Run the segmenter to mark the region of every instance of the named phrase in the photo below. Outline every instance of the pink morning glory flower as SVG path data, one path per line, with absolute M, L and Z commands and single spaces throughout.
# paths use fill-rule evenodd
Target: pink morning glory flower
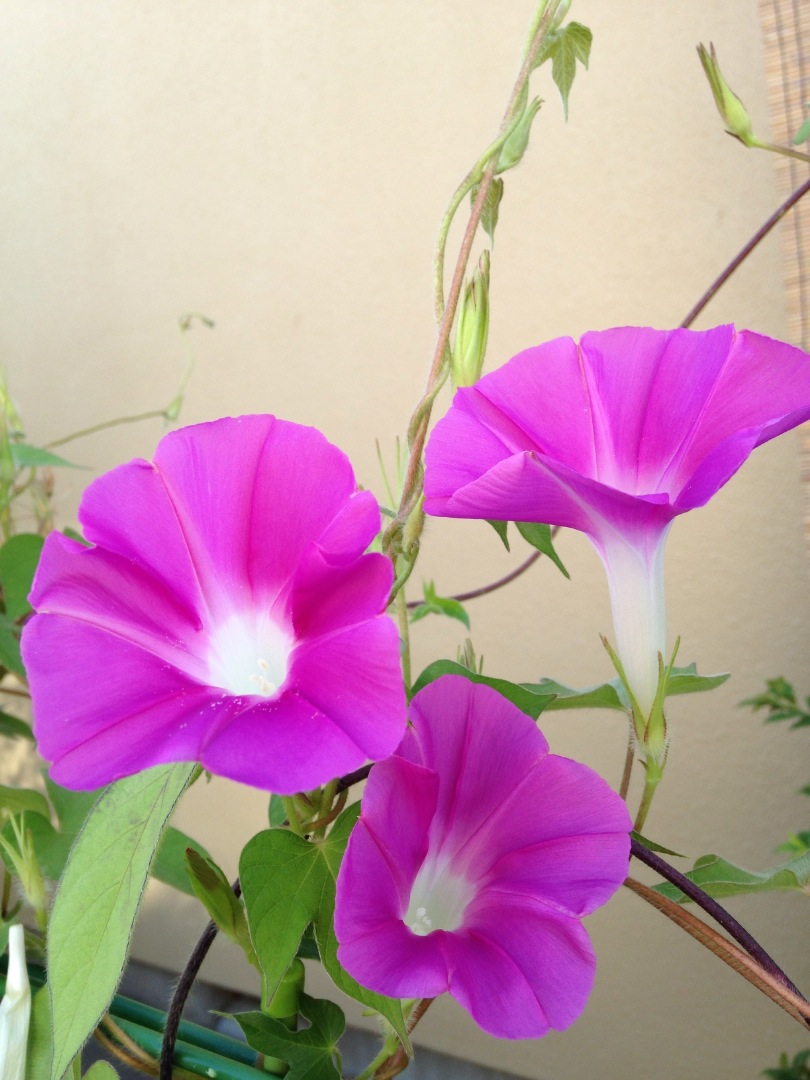
M 610 898 L 628 873 L 630 820 L 624 802 L 589 767 L 548 753 L 548 744 L 535 723 L 493 689 L 450 674 L 426 686 L 411 701 L 411 726 L 395 755 L 373 767 L 363 798 L 361 815 L 350 838 L 338 877 L 335 922 L 341 964 L 364 986 L 393 997 L 431 997 L 449 991 L 484 1030 L 498 1037 L 529 1038 L 569 1026 L 582 1012 L 594 979 L 595 956 L 581 919 Z
M 368 760 L 388 756 L 400 741 L 406 720 L 396 627 L 384 612 L 393 574 L 388 559 L 365 552 L 379 529 L 379 511 L 372 493 L 358 492 L 349 459 L 316 430 L 260 414 L 191 426 L 165 436 L 151 461 L 134 460 L 92 482 L 84 495 L 79 514 L 90 548 L 56 533 L 47 538 L 30 600 L 36 612 L 23 633 L 23 654 L 32 692 L 35 733 L 54 780 L 71 788 L 90 789 L 156 764 L 198 760 L 211 772 L 283 794 L 310 789 Z
M 617 649 L 631 690 L 645 716 L 651 711 L 659 680 L 658 654 L 667 660 L 663 575 L 664 543 L 674 517 L 706 503 L 734 474 L 754 448 L 810 418 L 810 357 L 794 347 L 750 332 L 723 326 L 707 331 L 619 328 L 585 334 L 579 343 L 564 337 L 525 351 L 469 389 L 458 390 L 448 413 L 436 426 L 426 451 L 425 510 L 432 515 L 539 522 L 582 530 L 592 540 L 607 570 Z

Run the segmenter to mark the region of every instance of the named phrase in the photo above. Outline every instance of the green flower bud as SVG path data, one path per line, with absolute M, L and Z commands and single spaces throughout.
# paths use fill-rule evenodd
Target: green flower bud
M 708 51 L 702 44 L 698 46 L 698 54 L 712 91 L 717 109 L 726 126 L 726 131 L 748 147 L 758 147 L 762 145 L 753 133 L 751 118 L 739 97 L 732 91 L 721 72 L 713 44 Z
M 489 301 L 490 255 L 486 249 L 482 254 L 477 268 L 470 281 L 466 284 L 458 318 L 451 366 L 453 383 L 456 387 L 473 385 L 480 377 L 487 345 L 489 322 Z
M 38 925 L 41 930 L 45 929 L 47 917 L 48 894 L 33 844 L 31 831 L 24 827 L 24 815 L 14 815 L 9 820 L 16 845 L 0 834 L 0 845 L 17 878 L 26 900 L 34 910 Z

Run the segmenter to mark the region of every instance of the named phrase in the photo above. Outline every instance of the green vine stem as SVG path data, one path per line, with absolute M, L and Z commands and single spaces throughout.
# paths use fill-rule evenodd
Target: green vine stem
M 785 146 L 757 141 L 756 148 L 763 149 L 779 155 L 804 162 L 810 164 L 810 155 L 801 151 Z
M 757 246 L 789 211 L 810 191 L 810 178 L 791 194 L 781 205 L 764 223 L 724 269 L 699 299 L 680 324 L 680 328 L 689 328 L 708 304 Z
M 746 953 L 694 915 L 648 886 L 629 877 L 623 884 L 664 914 L 732 968 L 804 1026 L 810 1027 L 810 1004 L 801 996 L 790 991 Z
M 380 1065 L 373 1074 L 374 1080 L 391 1080 L 400 1073 L 408 1066 L 410 1059 L 404 1047 L 400 1045 L 397 1050 Z M 411 1034 L 432 1003 L 435 998 L 424 998 L 416 1005 L 408 1021 L 407 1030 Z
M 422 490 L 422 459 L 433 401 L 447 374 L 447 359 L 450 335 L 464 280 L 464 276 L 487 196 L 498 166 L 498 155 L 494 152 L 482 174 L 461 244 L 446 304 L 442 312 L 437 339 L 425 392 L 412 417 L 409 433 L 409 455 L 400 505 L 394 520 L 383 535 L 383 551 L 396 562 L 403 530 L 420 497 Z M 532 25 L 533 29 L 520 71 L 513 87 L 495 144 L 508 133 L 517 113 L 537 56 L 547 33 L 559 11 L 561 0 L 544 0 L 536 12 Z M 451 207 L 458 197 L 458 206 L 463 196 L 457 196 L 465 181 L 453 196 Z M 443 250 L 439 261 L 443 271 Z
M 212 920 L 206 926 L 177 982 L 167 1011 L 159 1061 L 159 1080 L 173 1080 L 174 1072 L 174 1052 L 183 1011 L 188 997 L 201 966 L 218 933 L 216 923 Z M 241 895 L 241 884 L 237 878 L 232 885 L 232 891 L 238 899 Z
M 633 835 L 631 841 L 631 854 L 661 875 L 698 905 L 732 937 L 751 957 L 759 968 L 790 995 L 800 1000 L 810 1017 L 810 1006 L 792 982 L 759 943 L 731 914 L 694 882 L 672 866 Z M 653 895 L 664 900 L 661 894 L 652 890 Z M 684 910 L 676 903 L 678 911 Z

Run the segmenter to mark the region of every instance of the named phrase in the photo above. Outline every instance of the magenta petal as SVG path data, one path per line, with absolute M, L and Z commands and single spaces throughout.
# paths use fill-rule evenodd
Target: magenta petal
M 201 763 L 213 773 L 284 795 L 311 789 L 340 774 L 355 769 L 366 760 L 367 755 L 330 716 L 293 691 L 286 691 L 277 700 L 266 702 L 258 698 L 242 699 L 242 708 L 224 725 L 213 728 L 198 756 Z
M 752 449 L 810 418 L 810 359 L 803 351 L 781 342 L 743 330 L 734 336 L 721 371 L 705 400 L 699 417 L 670 466 L 671 483 L 676 492 L 687 486 L 689 480 L 724 443 L 743 435 L 735 466 L 729 469 L 728 453 L 722 455 L 725 467 L 717 473 L 715 490 L 722 486 L 743 462 Z M 755 436 L 750 442 L 744 437 L 748 431 Z
M 151 462 L 135 460 L 112 470 L 91 483 L 83 494 L 78 514 L 86 539 L 101 549 L 119 555 L 153 576 L 168 589 L 175 590 L 194 607 L 202 607 L 203 601 L 197 573 L 183 531 L 183 526 L 160 473 Z M 37 608 L 37 577 L 31 602 Z M 149 521 L 149 529 L 142 527 L 145 521 Z
M 340 944 L 337 958 L 365 985 L 394 996 L 434 996 L 448 989 L 447 965 L 440 937 L 418 938 L 401 921 L 408 904 L 410 886 L 427 852 L 427 834 L 436 804 L 438 777 L 428 770 L 395 757 L 375 766 L 373 783 L 368 783 L 363 804 L 363 817 L 355 827 L 350 840 L 351 855 L 344 858 L 337 881 L 335 931 Z M 376 835 L 378 831 L 384 834 L 394 826 L 397 834 L 396 859 Z
M 395 750 L 402 737 L 402 720 L 405 710 L 405 696 L 399 668 L 399 640 L 396 628 L 388 617 L 380 616 L 302 645 L 294 655 L 289 687 L 327 714 L 358 747 L 355 763 L 334 770 L 330 777 L 357 767 L 367 759 L 376 760 L 387 756 Z
M 404 998 L 434 997 L 449 990 L 449 963 L 445 949 L 449 936 L 441 932 L 427 937 L 415 937 L 401 922 L 389 920 L 382 923 L 367 935 L 349 944 L 339 946 L 337 955 L 341 963 L 362 985 L 390 997 Z
M 134 461 L 97 480 L 87 491 L 79 514 L 93 548 L 49 536 L 31 596 L 36 613 L 23 631 L 23 644 L 40 747 L 63 784 L 92 787 L 161 762 L 195 760 L 224 775 L 282 793 L 313 788 L 397 747 L 406 722 L 396 627 L 383 613 L 391 583 L 391 566 L 381 556 L 363 554 L 379 528 L 379 513 L 371 495 L 357 492 L 348 459 L 318 432 L 265 415 L 222 420 L 173 432 L 160 443 L 153 463 Z
M 491 869 L 490 879 L 495 887 L 507 895 L 534 897 L 564 915 L 580 917 L 590 914 L 609 899 L 626 878 L 629 867 L 629 839 L 626 833 L 574 835 L 523 846 L 500 857 Z
M 756 446 L 810 418 L 810 356 L 788 345 L 726 326 L 704 331 L 623 327 L 585 334 L 579 344 L 561 338 L 526 351 L 456 395 L 448 414 L 437 423 L 426 449 L 425 510 L 432 515 L 538 522 L 577 529 L 590 536 L 608 573 L 616 648 L 635 702 L 637 733 L 644 732 L 658 685 L 658 655 L 669 656 L 664 610 L 663 547 L 668 527 L 677 515 L 703 504 L 730 479 Z M 645 751 L 660 757 L 664 747 L 645 745 Z
M 393 579 L 393 569 L 390 560 L 379 554 L 369 554 L 346 563 L 335 563 L 329 560 L 319 545 L 313 545 L 296 576 L 289 601 L 296 633 L 303 635 L 323 635 L 373 618 L 385 607 Z
M 598 776 L 584 766 L 548 754 L 545 739 L 529 718 L 490 688 L 449 674 L 424 687 L 411 702 L 411 726 L 395 756 L 371 770 L 360 819 L 350 838 L 339 875 L 335 919 L 341 963 L 363 984 L 391 996 L 430 996 L 448 989 L 485 1030 L 503 1038 L 535 1037 L 570 1024 L 583 1009 L 593 980 L 595 957 L 578 917 L 606 901 L 627 876 L 630 821 L 624 804 Z M 520 838 L 526 820 L 529 834 Z
M 195 652 L 201 647 L 202 622 L 199 615 L 187 602 L 180 589 L 168 589 L 146 569 L 128 559 L 100 548 L 90 549 L 57 533 L 52 533 L 46 538 L 30 600 L 39 612 L 65 616 L 99 628 L 161 655 L 186 672 L 201 676 L 204 668 Z M 91 662 L 98 658 L 91 648 L 88 656 Z
M 468 908 L 468 918 L 456 949 L 457 964 L 450 991 L 471 1013 L 482 1028 L 497 1036 L 513 1038 L 540 1037 L 550 1028 L 564 1029 L 576 1020 L 583 1010 L 593 984 L 596 962 L 590 940 L 579 920 L 557 915 L 525 901 L 518 902 L 493 892 L 484 892 Z
M 42 615 L 30 623 L 23 640 L 24 661 L 36 691 L 34 730 L 42 756 L 58 763 L 51 771 L 55 780 L 65 786 L 88 790 L 148 767 L 170 761 L 192 761 L 198 758 L 204 735 L 219 718 L 215 696 L 209 688 L 191 685 L 186 677 L 157 656 L 100 628 L 60 616 Z M 122 681 L 120 671 L 127 671 L 130 681 Z
M 160 470 L 183 527 L 195 565 L 206 567 L 206 587 L 212 597 L 221 591 L 232 607 L 235 599 L 274 596 L 288 582 L 309 543 L 319 538 L 356 490 L 349 460 L 317 430 L 280 421 L 270 416 L 246 416 L 182 429 L 164 438 L 155 455 L 155 464 Z
M 428 832 L 436 810 L 439 782 L 436 773 L 394 755 L 373 768 L 374 781 L 367 784 L 363 797 L 363 817 L 352 835 L 353 859 L 345 862 L 338 880 L 339 893 L 346 892 L 355 898 L 353 905 L 340 912 L 340 941 L 353 940 L 381 918 L 402 918 L 408 906 L 411 885 L 428 852 Z M 387 849 L 377 838 L 377 832 L 386 833 L 396 830 L 396 859 L 391 859 Z M 389 883 L 392 888 L 389 899 L 381 902 L 373 897 L 378 887 L 388 893 Z M 370 871 L 372 865 L 376 868 L 373 876 Z
M 545 899 L 548 895 L 539 886 L 548 875 L 550 882 L 566 877 L 575 900 L 575 908 L 566 908 L 571 914 L 585 914 L 597 907 L 622 884 L 628 872 L 630 818 L 626 805 L 600 776 L 583 764 L 555 755 L 548 755 L 513 791 L 509 798 L 493 811 L 487 822 L 487 832 L 497 839 L 497 844 L 487 841 L 488 837 L 478 838 L 478 848 L 468 850 L 476 875 L 501 885 L 501 878 L 537 881 L 536 894 Z M 605 862 L 602 868 L 580 858 L 585 852 L 577 846 L 579 841 L 592 842 Z M 591 907 L 581 907 L 591 901 L 585 900 L 589 882 L 593 887 Z M 532 865 L 539 876 L 532 879 Z M 531 799 L 526 796 L 527 790 L 535 793 Z M 567 867 L 560 861 L 567 857 L 569 861 Z M 559 846 L 561 839 L 570 842 Z
M 594 516 L 622 530 L 661 529 L 670 517 L 703 503 L 731 477 L 754 447 L 810 418 L 810 359 L 801 349 L 725 325 L 709 331 L 673 330 L 627 327 L 584 334 L 579 347 L 570 339 L 559 339 L 525 351 L 472 387 L 458 392 L 447 415 L 436 425 L 426 452 L 426 509 L 431 514 L 537 521 L 569 526 L 598 536 Z M 543 476 L 535 475 L 528 462 L 540 465 Z M 605 488 L 620 496 L 611 502 Z
M 474 684 L 459 676 L 445 676 L 425 686 L 410 703 L 412 724 L 397 754 L 432 769 L 442 778 L 437 809 L 431 828 L 431 842 L 452 855 L 465 847 L 504 802 L 508 801 L 524 775 L 547 756 L 548 744 L 535 723 L 500 694 L 488 686 Z M 443 723 L 431 723 L 429 717 L 442 717 Z

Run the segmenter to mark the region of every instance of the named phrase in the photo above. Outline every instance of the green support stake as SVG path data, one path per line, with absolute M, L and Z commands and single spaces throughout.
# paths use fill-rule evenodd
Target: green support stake
M 261 1011 L 280 1022 L 291 1031 L 297 1030 L 300 997 L 304 988 L 305 970 L 303 962 L 296 957 L 283 977 L 273 997 L 269 1003 L 262 1000 Z M 263 1062 L 264 1069 L 278 1076 L 284 1076 L 289 1070 L 288 1064 L 277 1058 L 265 1056 Z

